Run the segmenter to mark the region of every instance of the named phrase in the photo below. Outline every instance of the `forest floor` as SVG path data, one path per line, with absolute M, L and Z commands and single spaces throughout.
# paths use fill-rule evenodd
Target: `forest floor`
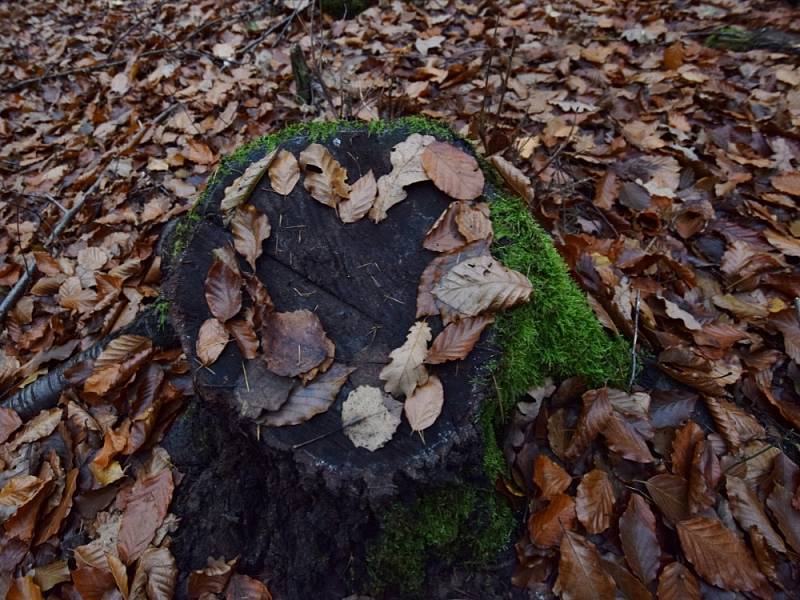
M 641 358 L 670 378 L 644 378 L 630 390 L 588 389 L 578 380 L 537 387 L 510 426 L 504 447 L 511 474 L 497 486 L 525 510 L 527 527 L 518 541 L 515 584 L 534 593 L 580 599 L 589 587 L 601 597 L 613 597 L 614 585 L 629 598 L 797 597 L 800 592 L 800 434 L 800 135 L 799 12 L 786 2 L 752 0 L 489 2 L 385 2 L 349 20 L 334 20 L 299 2 L 148 0 L 0 2 L 0 292 L 3 297 L 29 269 L 29 284 L 4 317 L 0 335 L 0 392 L 3 398 L 130 321 L 158 299 L 161 270 L 155 246 L 164 223 L 187 211 L 221 158 L 245 142 L 293 122 L 345 117 L 366 120 L 421 114 L 444 121 L 486 154 L 502 154 L 532 179 L 531 210 L 553 238 L 604 327 L 635 342 Z M 24 422 L 14 411 L 0 408 L 0 516 L 0 594 L 15 598 L 171 597 L 176 573 L 167 542 L 179 524 L 168 507 L 180 478 L 157 443 L 191 391 L 181 353 L 158 352 L 144 344 L 71 376 L 91 382 L 66 391 L 59 406 Z M 236 572 L 234 556 L 193 578 L 197 590 L 226 589 L 227 597 L 268 597 L 266 583 Z M 298 99 L 290 52 L 297 43 L 311 69 L 311 103 Z M 779 46 L 748 49 L 743 31 L 782 30 Z M 76 205 L 79 209 L 63 231 L 56 224 Z M 97 376 L 118 361 L 130 371 Z

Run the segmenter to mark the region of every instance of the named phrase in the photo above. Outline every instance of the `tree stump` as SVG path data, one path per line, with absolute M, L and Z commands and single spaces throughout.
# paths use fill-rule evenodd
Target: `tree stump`
M 444 385 L 445 401 L 442 415 L 422 436 L 414 435 L 405 420 L 388 444 L 374 452 L 355 447 L 342 431 L 341 405 L 349 392 L 359 385 L 384 386 L 378 376 L 392 350 L 402 345 L 415 318 L 418 280 L 436 254 L 421 247 L 424 236 L 452 200 L 428 181 L 407 186 L 407 199 L 390 209 L 388 219 L 376 224 L 366 218 L 354 223 L 342 224 L 334 210 L 313 199 L 300 182 L 285 198 L 261 183 L 247 201 L 268 217 L 272 229 L 254 273 L 264 283 L 278 311 L 310 310 L 317 315 L 335 348 L 335 362 L 355 369 L 330 409 L 301 424 L 281 427 L 260 426 L 240 412 L 237 395 L 250 388 L 243 371 L 253 366 L 232 342 L 209 368 L 202 368 L 196 354 L 197 331 L 211 315 L 203 290 L 215 249 L 232 245 L 232 235 L 224 225 L 220 209 L 225 190 L 249 164 L 265 156 L 266 148 L 255 147 L 233 168 L 216 176 L 191 217 L 192 228 L 179 261 L 173 265 L 168 290 L 172 320 L 191 365 L 199 403 L 207 404 L 215 417 L 204 416 L 216 439 L 226 429 L 245 430 L 249 440 L 237 440 L 234 453 L 225 448 L 226 473 L 217 473 L 219 493 L 241 494 L 240 480 L 250 480 L 248 504 L 262 515 L 234 517 L 235 523 L 211 521 L 209 530 L 192 523 L 182 539 L 179 531 L 176 555 L 187 567 L 200 568 L 208 553 L 238 553 L 252 569 L 265 564 L 282 598 L 341 598 L 345 591 L 358 591 L 364 579 L 363 553 L 367 539 L 376 528 L 376 515 L 390 504 L 410 501 L 434 487 L 481 477 L 482 443 L 476 417 L 487 394 L 487 365 L 496 352 L 487 341 L 488 331 L 466 359 L 429 367 Z M 410 134 L 404 127 L 379 134 L 343 127 L 323 142 L 330 152 L 347 170 L 350 182 L 371 170 L 377 178 L 391 171 L 390 150 Z M 221 510 L 216 499 L 191 497 L 192 490 L 178 495 L 186 500 L 184 508 L 209 520 Z M 307 134 L 288 139 L 280 146 L 297 156 L 313 141 Z M 434 336 L 443 328 L 438 317 L 429 320 Z M 245 528 L 239 539 L 226 528 Z M 219 541 L 219 550 L 209 549 L 209 539 Z M 251 269 L 240 259 L 242 273 Z M 177 444 L 167 444 L 172 454 Z

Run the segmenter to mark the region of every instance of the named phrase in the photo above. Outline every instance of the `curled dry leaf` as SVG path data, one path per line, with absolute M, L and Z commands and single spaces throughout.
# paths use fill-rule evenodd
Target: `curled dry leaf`
M 340 201 L 349 197 L 350 187 L 346 182 L 347 172 L 341 165 L 330 153 L 326 147 L 320 144 L 312 143 L 300 154 L 299 161 L 305 170 L 304 186 L 314 199 L 328 206 L 336 208 Z M 309 170 L 309 166 L 317 168 L 320 172 Z
M 227 212 L 242 204 L 247 200 L 270 165 L 275 156 L 275 151 L 269 153 L 259 160 L 250 164 L 242 175 L 235 180 L 231 185 L 225 188 L 224 195 L 220 205 L 220 211 Z
M 204 598 L 207 595 L 213 595 L 220 594 L 224 591 L 233 572 L 234 567 L 238 561 L 238 557 L 226 562 L 224 558 L 216 559 L 209 557 L 207 568 L 192 571 L 188 578 L 187 590 L 188 596 L 192 600 Z
M 578 534 L 567 531 L 561 540 L 560 549 L 559 573 L 553 589 L 563 600 L 614 600 L 616 587 L 612 579 L 603 568 L 601 559 L 596 548 L 589 540 Z
M 425 364 L 440 364 L 448 361 L 461 360 L 467 357 L 478 341 L 484 329 L 494 321 L 493 317 L 488 315 L 482 315 L 472 318 L 468 317 L 449 324 L 437 335 L 426 355 Z
M 613 487 L 606 473 L 600 469 L 595 469 L 584 475 L 577 489 L 576 502 L 576 510 L 577 518 L 590 534 L 600 534 L 610 526 L 615 499 Z
M 633 572 L 643 583 L 647 585 L 656 578 L 660 564 L 661 549 L 656 534 L 656 518 L 647 503 L 640 494 L 631 494 L 627 509 L 620 518 L 619 523 L 620 537 L 626 561 Z
M 339 363 L 334 363 L 328 371 L 306 386 L 296 386 L 292 391 L 288 399 L 277 411 L 264 413 L 259 421 L 268 426 L 281 426 L 298 424 L 306 421 L 314 416 L 327 410 L 334 402 L 341 388 L 355 368 Z
M 259 347 L 259 341 L 251 323 L 245 319 L 233 319 L 224 324 L 224 326 L 236 343 L 243 357 L 249 360 L 256 358 Z
M 543 454 L 539 454 L 534 461 L 533 470 L 533 481 L 539 488 L 541 492 L 541 498 L 547 500 L 565 491 L 571 483 L 572 479 L 570 475 L 559 465 L 547 456 Z
M 272 600 L 272 596 L 265 584 L 257 580 L 242 574 L 237 573 L 232 576 L 227 588 L 225 596 L 225 600 Z
M 700 600 L 702 599 L 699 583 L 690 570 L 685 566 L 676 562 L 674 562 L 664 567 L 659 578 L 658 587 L 658 600 Z
M 253 205 L 246 205 L 236 208 L 230 223 L 230 227 L 234 238 L 234 245 L 236 249 L 247 261 L 254 271 L 256 267 L 256 260 L 263 252 L 262 243 L 269 237 L 271 230 L 267 215 L 260 213 Z
M 421 156 L 421 163 L 425 172 L 437 188 L 453 198 L 461 200 L 470 200 L 478 197 L 483 193 L 484 177 L 474 157 L 448 143 L 440 142 L 433 142 L 426 147 Z
M 351 186 L 349 198 L 339 203 L 338 210 L 339 216 L 343 223 L 353 223 L 359 220 L 368 214 L 374 203 L 377 192 L 377 184 L 372 170 L 370 170 L 360 178 Z
M 333 354 L 333 344 L 326 335 L 321 322 L 315 313 L 304 309 L 290 312 L 278 312 L 269 314 L 263 328 L 262 345 L 266 362 L 270 370 L 277 375 L 294 377 L 310 371 L 317 367 Z
M 391 172 L 379 178 L 377 182 L 378 196 L 369 212 L 369 217 L 373 222 L 377 223 L 387 218 L 387 212 L 391 207 L 404 200 L 408 196 L 403 187 L 429 179 L 422 166 L 421 158 L 423 149 L 436 140 L 431 136 L 414 133 L 405 140 L 397 144 L 390 153 L 390 161 L 393 168 Z
M 393 436 L 401 421 L 402 404 L 383 392 L 378 388 L 371 386 L 360 386 L 349 394 L 342 406 L 342 420 L 345 435 L 351 440 L 356 447 L 360 447 L 370 451 L 374 451 L 384 446 Z
M 229 341 L 229 335 L 223 324 L 213 317 L 204 322 L 199 329 L 196 345 L 196 353 L 198 358 L 205 367 L 214 363 L 222 352 Z
M 287 150 L 281 149 L 277 154 L 269 168 L 269 175 L 271 186 L 275 192 L 284 196 L 290 194 L 299 180 L 300 176 L 300 170 L 298 162 L 294 155 Z
M 209 270 L 204 284 L 205 296 L 210 310 L 213 316 L 223 323 L 235 316 L 242 307 L 242 295 L 241 291 L 242 281 L 238 268 L 231 266 L 228 262 L 215 258 Z
M 676 526 L 683 552 L 699 574 L 709 583 L 727 590 L 736 591 L 753 591 L 766 584 L 766 580 L 759 570 L 743 542 L 735 533 L 728 529 L 717 519 L 701 516 L 679 522 Z
M 534 190 L 530 180 L 523 172 L 512 163 L 499 155 L 495 155 L 490 158 L 491 164 L 495 167 L 509 187 L 518 194 L 529 204 L 533 203 L 535 196 Z
M 174 558 L 168 548 L 155 548 L 151 547 L 144 552 L 139 562 L 132 582 L 128 600 L 171 600 L 175 595 L 175 589 L 178 571 Z
M 447 207 L 428 231 L 423 241 L 423 248 L 437 252 L 449 252 L 464 247 L 468 242 L 458 229 L 456 218 L 460 211 L 462 202 L 453 202 Z
M 427 354 L 427 345 L 431 338 L 431 331 L 429 325 L 422 321 L 417 321 L 410 329 L 404 344 L 391 352 L 389 356 L 390 360 L 389 364 L 381 370 L 379 377 L 386 382 L 384 387 L 385 391 L 394 394 L 410 397 L 416 387 L 427 382 L 428 375 L 423 363 Z
M 547 506 L 532 515 L 528 522 L 528 530 L 532 543 L 541 548 L 548 548 L 558 546 L 565 532 L 574 528 L 576 518 L 575 505 L 573 498 L 564 494 L 556 494 L 550 500 Z
M 590 390 L 583 394 L 582 399 L 583 407 L 575 432 L 565 452 L 565 456 L 569 458 L 576 458 L 586 450 L 590 444 L 604 428 L 612 416 L 613 409 L 608 397 L 608 388 L 602 388 L 595 390 Z
M 460 262 L 447 273 L 433 290 L 433 295 L 439 300 L 465 316 L 475 316 L 486 310 L 504 310 L 527 301 L 532 291 L 531 283 L 523 274 L 509 269 L 490 256 L 481 256 Z
M 404 411 L 412 430 L 416 432 L 422 431 L 433 425 L 436 420 L 441 413 L 444 401 L 444 391 L 440 379 L 435 376 L 430 376 L 425 384 L 419 385 L 405 401 L 404 406 Z

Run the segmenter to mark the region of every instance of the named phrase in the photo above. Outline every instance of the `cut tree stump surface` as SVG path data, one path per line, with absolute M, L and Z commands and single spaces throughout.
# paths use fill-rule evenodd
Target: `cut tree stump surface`
M 458 448 L 479 443 L 473 421 L 485 393 L 486 365 L 495 353 L 483 339 L 465 360 L 428 367 L 431 373 L 441 378 L 445 393 L 444 411 L 433 426 L 424 431 L 425 441 L 411 431 L 405 419 L 393 439 L 375 453 L 357 447 L 342 433 L 341 404 L 351 390 L 360 385 L 384 386 L 377 376 L 388 361 L 389 352 L 403 344 L 410 326 L 415 322 L 417 288 L 422 271 L 437 254 L 421 247 L 425 234 L 452 200 L 428 181 L 407 186 L 408 198 L 389 210 L 387 219 L 375 225 L 369 218 L 343 225 L 333 209 L 313 199 L 300 182 L 286 198 L 272 191 L 265 176 L 247 201 L 269 217 L 272 232 L 257 263 L 257 275 L 266 287 L 278 311 L 309 310 L 317 314 L 329 338 L 336 344 L 335 361 L 356 368 L 331 408 L 301 425 L 257 428 L 254 422 L 242 422 L 267 450 L 290 451 L 297 445 L 306 444 L 294 451 L 294 461 L 305 470 L 321 474 L 330 488 L 349 487 L 370 496 L 395 495 L 400 474 L 413 480 L 426 480 L 433 470 L 446 474 L 448 465 L 456 469 L 466 460 Z M 210 368 L 201 368 L 194 351 L 199 327 L 211 316 L 204 294 L 204 282 L 216 248 L 232 244 L 232 236 L 222 223 L 218 208 L 226 187 L 242 173 L 238 170 L 216 179 L 198 210 L 203 219 L 197 224 L 172 278 L 173 319 L 187 354 L 195 370 L 195 386 L 201 397 L 226 405 L 233 415 L 238 412 L 234 389 L 245 385 L 243 374 L 244 359 L 233 342 Z M 347 170 L 350 184 L 371 169 L 377 178 L 391 171 L 390 154 L 392 147 L 409 135 L 403 131 L 373 135 L 363 132 L 342 132 L 323 144 Z M 280 146 L 297 156 L 311 143 L 307 138 L 296 138 Z M 428 319 L 434 336 L 443 328 L 439 317 Z M 259 160 L 265 153 L 263 149 L 251 152 L 250 161 Z M 240 270 L 251 271 L 240 258 Z

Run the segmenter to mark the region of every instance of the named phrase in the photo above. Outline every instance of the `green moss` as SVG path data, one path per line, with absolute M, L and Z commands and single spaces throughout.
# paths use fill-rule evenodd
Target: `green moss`
M 180 219 L 175 228 L 172 246 L 172 256 L 175 257 L 181 254 L 185 249 L 188 243 L 192 231 L 197 223 L 203 219 L 197 210 L 202 196 L 194 204 L 192 208 L 184 217 Z
M 743 28 L 735 26 L 724 26 L 713 31 L 706 39 L 705 45 L 712 48 L 717 48 L 738 51 L 744 51 L 752 49 L 754 35 Z
M 158 315 L 158 327 L 160 331 L 164 331 L 167 327 L 169 323 L 169 319 L 170 301 L 161 295 L 154 304 L 154 308 Z

